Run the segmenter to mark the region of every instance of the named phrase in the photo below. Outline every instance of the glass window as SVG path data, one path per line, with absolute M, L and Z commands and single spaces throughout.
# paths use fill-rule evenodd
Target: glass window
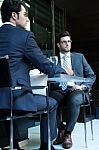
M 30 22 L 30 27 L 31 31 L 33 31 L 35 35 L 37 43 L 38 42 L 39 47 L 44 51 L 45 55 L 47 51 L 48 55 L 51 55 L 53 52 L 52 47 L 53 49 L 52 42 L 53 44 L 52 39 L 52 15 L 51 0 L 34 0 L 36 1 L 30 0 L 31 1 L 26 0 L 26 2 L 30 4 L 29 14 Z M 63 30 L 63 11 L 56 7 L 54 7 L 54 11 L 55 25 L 55 34 L 57 34 Z

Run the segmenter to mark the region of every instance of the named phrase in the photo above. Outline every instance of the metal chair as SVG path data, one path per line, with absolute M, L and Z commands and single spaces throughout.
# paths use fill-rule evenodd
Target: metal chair
M 94 114 L 92 112 L 92 108 L 93 106 L 91 105 L 94 105 L 94 102 L 92 98 L 92 93 L 89 92 L 91 91 L 84 91 L 83 92 L 83 99 L 84 101 L 82 105 L 81 103 L 81 109 L 84 109 L 82 110 L 83 116 L 84 127 L 85 137 L 85 146 L 87 149 L 87 131 L 86 122 L 90 121 L 90 125 L 91 131 L 92 140 L 94 140 L 93 133 L 93 121 L 92 121 L 94 118 Z M 80 116 L 79 114 L 78 121 L 80 120 Z M 86 93 L 87 92 L 87 93 L 88 94 L 86 98 Z M 84 100 L 87 99 L 87 102 Z
M 84 92 L 83 90 L 83 104 L 81 104 L 80 111 L 80 113 L 77 121 L 79 122 L 83 122 L 84 124 L 84 129 L 85 135 L 84 133 L 85 142 L 85 146 L 87 149 L 87 129 L 86 124 L 89 120 L 90 121 L 90 125 L 91 129 L 92 141 L 94 139 L 93 136 L 93 121 L 92 121 L 94 117 L 93 113 L 92 112 L 92 107 L 93 101 L 92 96 L 90 92 L 85 90 Z M 60 107 L 60 115 L 61 121 L 65 121 L 63 122 L 67 121 L 63 118 L 65 112 L 66 115 L 66 110 L 68 106 L 67 107 L 63 105 L 63 106 Z M 85 100 L 87 97 L 87 101 Z
M 13 120 L 16 119 L 24 117 L 33 117 L 39 115 L 41 116 L 42 114 L 46 114 L 48 118 L 48 150 L 50 150 L 50 135 L 49 120 L 49 108 L 47 99 L 47 95 L 46 98 L 47 106 L 46 110 L 30 113 L 27 113 L 17 114 L 17 112 L 14 112 L 13 107 L 13 91 L 16 90 L 26 89 L 27 91 L 27 87 L 12 87 L 12 83 L 9 64 L 9 58 L 7 54 L 6 56 L 0 57 L 0 90 L 2 89 L 3 91 L 3 88 L 7 88 L 9 90 L 10 94 L 10 103 L 8 103 L 7 107 L 4 107 L 4 108 L 0 106 L 0 112 L 3 112 L 0 115 L 0 121 L 5 120 L 9 120 L 10 122 L 10 149 L 13 150 Z M 45 88 L 45 86 L 33 86 L 29 88 L 28 89 L 28 90 L 39 89 Z M 47 88 L 46 86 L 46 90 L 47 92 Z

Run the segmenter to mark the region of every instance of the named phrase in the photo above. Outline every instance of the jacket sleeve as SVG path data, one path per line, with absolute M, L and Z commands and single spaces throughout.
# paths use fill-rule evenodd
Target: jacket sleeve
M 59 74 L 66 73 L 65 70 L 60 67 L 49 61 L 45 55 L 43 55 L 42 51 L 40 49 L 37 44 L 35 40 L 35 38 L 33 34 L 33 33 L 30 32 L 27 37 L 25 50 L 24 53 L 26 58 L 32 63 L 34 67 L 38 69 L 42 72 L 49 75 L 50 77 L 54 75 L 55 74 Z
M 90 65 L 88 63 L 84 56 L 85 55 L 82 55 L 82 59 L 83 63 L 82 61 L 83 65 L 83 73 L 85 78 L 91 79 L 91 80 L 90 84 L 89 81 L 87 84 L 87 82 L 82 84 L 86 85 L 88 88 L 91 88 L 96 79 L 96 76 Z

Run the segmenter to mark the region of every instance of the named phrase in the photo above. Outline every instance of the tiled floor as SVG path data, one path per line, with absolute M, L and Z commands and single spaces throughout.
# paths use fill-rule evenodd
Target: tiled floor
M 72 134 L 73 143 L 73 147 L 69 150 L 99 150 L 99 120 L 95 120 L 97 119 L 93 120 L 94 134 L 94 140 L 92 141 L 91 137 L 90 124 L 91 123 L 87 122 L 87 136 L 88 148 L 85 148 L 84 137 L 84 124 L 82 123 L 77 123 L 74 130 Z M 25 147 L 24 146 L 25 150 L 34 150 L 38 148 L 39 148 L 40 139 L 39 136 L 39 126 L 35 126 L 37 127 L 30 128 L 29 131 L 29 139 L 28 143 Z M 59 146 L 54 146 L 56 150 L 60 150 L 62 149 L 61 145 L 57 145 Z

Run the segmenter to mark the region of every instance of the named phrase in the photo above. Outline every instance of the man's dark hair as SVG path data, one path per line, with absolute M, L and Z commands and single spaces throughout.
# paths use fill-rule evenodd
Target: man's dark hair
M 21 5 L 23 5 L 26 9 L 27 11 L 27 8 L 24 1 L 20 0 L 4 0 L 1 7 L 1 12 L 2 20 L 3 24 L 5 22 L 9 22 L 12 14 L 12 12 L 16 12 L 18 14 L 21 10 Z
M 70 33 L 67 31 L 65 31 L 61 33 L 57 36 L 56 41 L 56 43 L 60 43 L 60 38 L 67 36 L 69 36 L 71 40 L 71 38 Z

